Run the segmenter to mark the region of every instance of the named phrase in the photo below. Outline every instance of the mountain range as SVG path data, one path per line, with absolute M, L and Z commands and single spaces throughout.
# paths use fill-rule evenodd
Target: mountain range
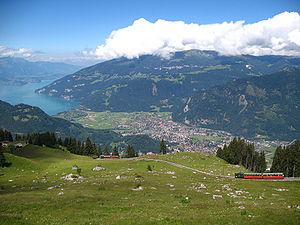
M 134 59 L 119 58 L 103 62 L 80 70 L 70 75 L 64 77 L 35 92 L 68 100 L 75 100 L 80 102 L 82 106 L 89 110 L 98 111 L 122 111 L 126 112 L 143 111 L 166 111 L 173 112 L 173 118 L 178 121 L 200 126 L 229 131 L 238 136 L 275 138 L 282 139 L 290 139 L 299 137 L 299 117 L 300 113 L 298 108 L 300 95 L 297 89 L 300 85 L 299 80 L 300 58 L 285 56 L 253 56 L 249 55 L 231 56 L 225 56 L 213 51 L 189 50 L 175 53 L 167 59 L 153 55 L 145 55 Z
M 169 111 L 174 112 L 180 109 L 180 105 L 184 104 L 188 98 L 199 91 L 204 90 L 217 85 L 222 85 L 227 83 L 236 79 L 260 76 L 276 72 L 293 67 L 300 68 L 300 58 L 281 56 L 252 56 L 248 55 L 236 56 L 225 56 L 213 51 L 188 50 L 190 51 L 175 52 L 170 58 L 163 58 L 153 55 L 145 55 L 138 58 L 129 59 L 125 58 L 119 58 L 103 62 L 80 70 L 72 74 L 59 79 L 47 86 L 37 90 L 37 93 L 44 94 L 68 100 L 74 99 L 80 102 L 82 106 L 95 111 L 124 111 L 128 112 L 139 111 Z
M 78 66 L 58 62 L 54 62 L 40 61 L 32 62 L 22 58 L 12 57 L 2 57 L 0 60 L 0 81 L 5 82 L 18 82 L 20 83 L 32 80 L 33 81 L 37 81 L 44 78 L 51 79 L 56 79 L 65 75 L 73 73 L 81 68 Z

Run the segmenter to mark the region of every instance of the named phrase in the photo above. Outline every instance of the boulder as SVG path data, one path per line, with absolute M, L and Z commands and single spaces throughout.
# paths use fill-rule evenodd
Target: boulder
M 105 168 L 100 166 L 97 166 L 92 169 L 94 171 L 100 171 L 105 170 Z

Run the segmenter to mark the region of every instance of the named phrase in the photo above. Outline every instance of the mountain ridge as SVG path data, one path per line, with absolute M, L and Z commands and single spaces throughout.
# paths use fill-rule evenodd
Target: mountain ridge
M 221 86 L 216 86 L 207 90 L 201 91 L 193 96 L 182 106 L 181 110 L 177 112 L 173 115 L 175 120 L 214 129 L 220 129 L 228 131 L 236 135 L 250 137 L 261 136 L 284 140 L 292 140 L 300 136 L 300 102 L 300 93 L 298 89 L 300 85 L 300 69 L 291 69 L 265 76 L 240 79 Z
M 129 112 L 138 111 L 174 111 L 178 110 L 178 106 L 186 101 L 188 97 L 200 90 L 224 84 L 235 79 L 243 78 L 251 76 L 260 76 L 280 71 L 284 69 L 293 67 L 300 68 L 300 59 L 295 57 L 281 56 L 252 56 L 248 55 L 236 56 L 225 56 L 213 51 L 190 50 L 186 51 L 176 52 L 168 59 L 153 55 L 145 55 L 138 58 L 128 59 L 123 57 L 103 62 L 80 70 L 74 73 L 60 79 L 36 91 L 38 93 L 56 97 L 68 100 L 74 99 L 80 101 L 83 106 L 94 111 L 125 111 Z
M 35 133 L 52 132 L 61 137 L 73 137 L 84 142 L 88 136 L 90 138 L 96 143 L 100 145 L 108 145 L 113 143 L 117 143 L 123 146 L 130 143 L 138 150 L 145 151 L 149 151 L 152 147 L 153 151 L 159 151 L 159 141 L 153 139 L 145 135 L 138 135 L 130 137 L 123 137 L 121 135 L 109 130 L 96 130 L 84 127 L 82 125 L 65 120 L 61 118 L 53 117 L 48 115 L 43 111 L 40 108 L 24 104 L 18 104 L 14 106 L 6 102 L 0 100 L 0 129 L 6 129 L 14 133 Z
M 70 74 L 77 71 L 81 67 L 74 65 L 68 64 L 60 62 L 38 61 L 33 62 L 27 60 L 23 58 L 13 57 L 0 57 L 0 81 L 4 82 L 25 83 L 31 81 L 51 78 L 52 79 L 61 77 L 64 75 Z

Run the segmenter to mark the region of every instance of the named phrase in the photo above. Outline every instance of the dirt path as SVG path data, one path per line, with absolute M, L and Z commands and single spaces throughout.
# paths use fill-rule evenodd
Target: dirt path
M 201 170 L 190 167 L 180 164 L 172 162 L 159 159 L 144 159 L 142 160 L 148 161 L 152 161 L 165 163 L 176 167 L 190 170 L 194 172 L 196 172 L 211 176 L 226 178 L 230 178 L 231 179 L 235 178 L 234 176 L 218 175 L 212 173 L 204 172 L 206 171 L 201 171 Z

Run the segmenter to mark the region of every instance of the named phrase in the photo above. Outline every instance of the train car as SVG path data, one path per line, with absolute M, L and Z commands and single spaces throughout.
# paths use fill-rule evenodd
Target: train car
M 244 173 L 244 179 L 263 179 L 262 173 Z
M 246 173 L 238 172 L 240 173 L 235 173 L 235 178 L 246 179 L 284 179 L 284 174 L 282 173 Z
M 263 179 L 284 179 L 284 174 L 282 173 L 263 173 Z

